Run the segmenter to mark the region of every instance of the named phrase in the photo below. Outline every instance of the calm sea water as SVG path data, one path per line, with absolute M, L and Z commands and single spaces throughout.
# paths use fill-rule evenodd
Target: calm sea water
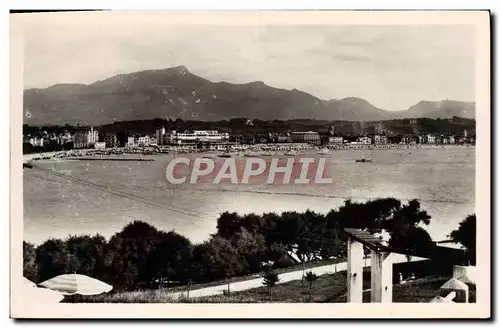
M 155 162 L 48 160 L 37 164 L 41 166 L 61 172 L 94 184 L 95 188 L 47 173 L 24 168 L 24 239 L 38 244 L 51 237 L 64 238 L 71 234 L 92 234 L 99 233 L 107 237 L 121 230 L 123 226 L 134 220 L 143 220 L 163 230 L 174 230 L 197 242 L 207 239 L 216 230 L 216 218 L 224 211 L 235 211 L 241 213 L 295 210 L 302 211 L 308 209 L 325 212 L 340 205 L 348 198 L 358 202 L 379 197 L 394 197 L 404 201 L 414 198 L 420 199 L 422 206 L 432 217 L 432 223 L 427 229 L 435 240 L 445 239 L 446 235 L 466 216 L 475 212 L 475 148 L 450 147 L 433 149 L 369 150 L 343 150 L 321 157 L 328 157 L 329 168 L 333 183 L 321 185 L 215 185 L 211 184 L 193 185 L 169 185 L 165 177 L 165 169 L 171 157 L 167 155 L 155 157 Z M 356 163 L 355 160 L 364 157 L 373 159 L 373 163 Z

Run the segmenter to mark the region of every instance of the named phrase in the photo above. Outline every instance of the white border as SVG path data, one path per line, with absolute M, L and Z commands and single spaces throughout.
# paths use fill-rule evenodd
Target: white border
M 374 304 L 364 305 L 355 312 L 351 311 L 353 306 L 348 304 L 336 305 L 327 305 L 326 311 L 319 311 L 322 305 L 314 304 L 302 304 L 254 305 L 189 305 L 185 304 L 174 306 L 170 304 L 139 306 L 144 309 L 138 309 L 141 313 L 136 312 L 138 305 L 130 305 L 106 306 L 105 315 L 109 317 L 122 317 L 125 313 L 129 316 L 136 314 L 144 314 L 147 306 L 147 316 L 156 315 L 170 317 L 171 314 L 192 317 L 197 314 L 193 311 L 193 306 L 197 307 L 197 312 L 203 316 L 220 316 L 221 307 L 224 307 L 224 315 L 241 318 L 245 312 L 248 316 L 252 312 L 258 316 L 269 317 L 268 308 L 272 307 L 272 317 L 289 316 L 295 317 L 304 315 L 308 317 L 315 316 L 324 317 L 339 314 L 350 318 L 364 316 L 377 317 L 391 315 L 391 317 L 407 317 L 408 313 L 405 314 L 404 304 L 378 305 Z M 485 187 L 489 182 L 489 112 L 486 117 L 478 119 L 478 143 L 476 160 L 478 164 L 477 169 L 477 189 L 476 198 L 478 202 L 478 217 L 489 217 L 489 192 Z M 484 113 L 481 108 L 489 109 L 489 83 L 481 84 L 488 81 L 483 74 L 489 75 L 489 52 L 482 48 L 477 71 L 480 76 L 476 94 L 478 112 Z M 478 302 L 475 310 L 473 305 L 469 305 L 464 308 L 460 304 L 454 305 L 453 317 L 467 317 L 471 311 L 485 313 L 485 309 L 489 311 L 489 304 L 482 303 L 482 295 L 478 295 Z M 75 304 L 61 304 L 55 309 L 43 310 L 41 315 L 47 316 L 49 310 L 54 314 L 73 317 L 75 310 Z M 427 304 L 418 305 L 419 314 L 426 313 L 428 317 L 442 316 L 449 308 L 444 306 L 436 312 L 436 306 L 431 306 Z M 76 305 L 81 316 L 83 309 L 91 317 L 101 317 L 103 305 L 92 305 L 88 306 Z M 478 253 L 482 256 L 489 258 L 489 244 L 481 243 L 478 247 Z M 12 181 L 11 193 L 15 196 L 16 182 L 15 166 L 13 164 L 11 173 Z M 426 22 L 430 22 L 443 13 L 426 13 Z M 478 224 L 478 229 L 482 234 L 486 231 L 489 237 L 489 226 L 483 225 L 484 221 Z M 397 19 L 404 23 L 408 23 L 408 13 L 402 12 Z M 19 136 L 18 132 L 19 127 L 12 125 L 12 137 Z M 90 1 L 85 4 L 86 7 L 103 7 L 102 2 L 97 6 L 93 6 L 94 2 Z M 15 237 L 16 224 L 12 221 L 13 231 L 13 240 L 20 240 Z M 488 34 L 484 28 L 480 35 L 483 39 Z M 480 197 L 481 190 L 488 192 L 485 198 Z M 11 83 L 11 93 L 15 88 L 16 83 Z M 369 22 L 374 23 L 370 19 L 363 19 L 363 23 Z M 147 4 L 141 3 L 141 8 L 148 8 Z M 488 286 L 483 286 L 480 290 L 489 290 Z M 353 5 L 349 8 L 368 8 L 366 7 L 357 7 Z M 481 238 L 482 241 L 489 241 L 490 238 Z M 12 259 L 12 264 L 16 263 L 15 255 Z M 443 22 L 442 17 L 438 17 L 438 21 Z M 182 4 L 185 9 L 188 1 Z M 27 7 L 35 8 L 40 6 L 35 5 Z M 454 8 L 458 4 L 462 2 L 456 1 Z M 15 215 L 15 206 L 11 209 Z M 129 5 L 125 0 L 122 5 Z M 463 21 L 463 14 L 458 18 Z M 293 4 L 287 6 L 294 9 Z M 164 313 L 168 305 L 168 313 Z M 349 13 L 345 13 L 344 17 L 349 16 Z M 69 3 L 63 7 L 69 8 Z M 381 14 L 375 12 L 374 16 Z M 264 9 L 267 6 L 259 6 Z M 30 313 L 35 315 L 37 311 Z M 375 8 L 372 4 L 371 8 Z M 415 313 L 415 309 L 411 312 Z

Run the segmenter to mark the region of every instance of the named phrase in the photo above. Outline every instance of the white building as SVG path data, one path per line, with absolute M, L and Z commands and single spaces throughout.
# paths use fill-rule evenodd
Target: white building
M 98 142 L 98 132 L 93 129 L 91 126 L 90 130 L 86 131 L 80 131 L 75 133 L 74 138 L 74 148 L 86 148 L 93 147 L 96 142 Z
M 368 145 L 372 143 L 372 138 L 367 136 L 362 136 L 364 137 L 358 137 L 357 139 L 357 143 L 360 144 L 368 144 Z
M 58 139 L 58 143 L 62 145 L 68 142 L 71 142 L 73 139 L 72 135 L 70 133 L 66 131 L 66 132 L 59 134 Z
M 319 145 L 321 143 L 321 139 L 319 133 L 314 131 L 307 131 L 303 132 L 292 132 L 291 135 L 292 142 L 297 143 L 304 143 L 315 144 Z
M 29 141 L 32 146 L 36 146 L 43 147 L 44 145 L 44 138 L 34 137 L 30 138 L 30 141 Z
M 374 135 L 374 139 L 373 140 L 374 144 L 387 144 L 388 142 L 388 140 L 386 136 L 384 135 Z
M 128 136 L 127 141 L 127 142 L 126 146 L 129 147 L 133 147 L 137 145 L 136 140 L 137 139 L 133 136 Z
M 342 136 L 332 136 L 330 137 L 329 138 L 329 143 L 332 144 L 343 144 L 344 140 Z
M 141 135 L 143 136 L 139 136 L 138 141 L 138 145 L 141 146 L 149 146 L 151 143 L 151 139 L 149 135 Z
M 424 136 L 424 140 L 423 138 L 424 143 L 431 144 L 435 144 L 436 142 L 436 137 L 430 134 L 426 134 L 428 135 Z
M 196 143 L 200 142 L 213 143 L 220 143 L 229 141 L 229 133 L 221 133 L 216 130 L 196 130 L 191 133 L 177 133 L 176 131 L 172 131 L 166 138 L 167 143 L 173 144 Z
M 94 144 L 94 148 L 97 149 L 105 149 L 106 147 L 106 142 L 97 142 Z

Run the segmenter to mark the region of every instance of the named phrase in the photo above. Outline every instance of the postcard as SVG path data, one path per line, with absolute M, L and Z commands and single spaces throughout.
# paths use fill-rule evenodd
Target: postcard
M 109 11 L 11 14 L 11 180 L 11 318 L 487 318 L 491 317 L 490 206 L 490 17 L 489 11 L 238 11 L 113 10 Z

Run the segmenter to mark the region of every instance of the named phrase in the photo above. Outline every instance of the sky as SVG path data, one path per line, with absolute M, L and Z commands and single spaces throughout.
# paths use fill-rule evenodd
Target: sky
M 49 17 L 39 14 L 24 21 L 24 88 L 42 88 L 59 83 L 90 83 L 120 74 L 150 69 L 160 69 L 182 65 L 195 74 L 215 82 L 245 83 L 259 80 L 271 86 L 286 89 L 299 89 L 325 100 L 360 96 L 379 108 L 389 110 L 404 110 L 422 100 L 439 100 L 448 99 L 475 101 L 475 40 L 473 27 L 465 25 L 304 25 L 254 24 L 215 25 L 178 23 L 172 24 L 160 19 L 111 20 L 102 15 L 91 19 L 70 19 L 66 13 Z

